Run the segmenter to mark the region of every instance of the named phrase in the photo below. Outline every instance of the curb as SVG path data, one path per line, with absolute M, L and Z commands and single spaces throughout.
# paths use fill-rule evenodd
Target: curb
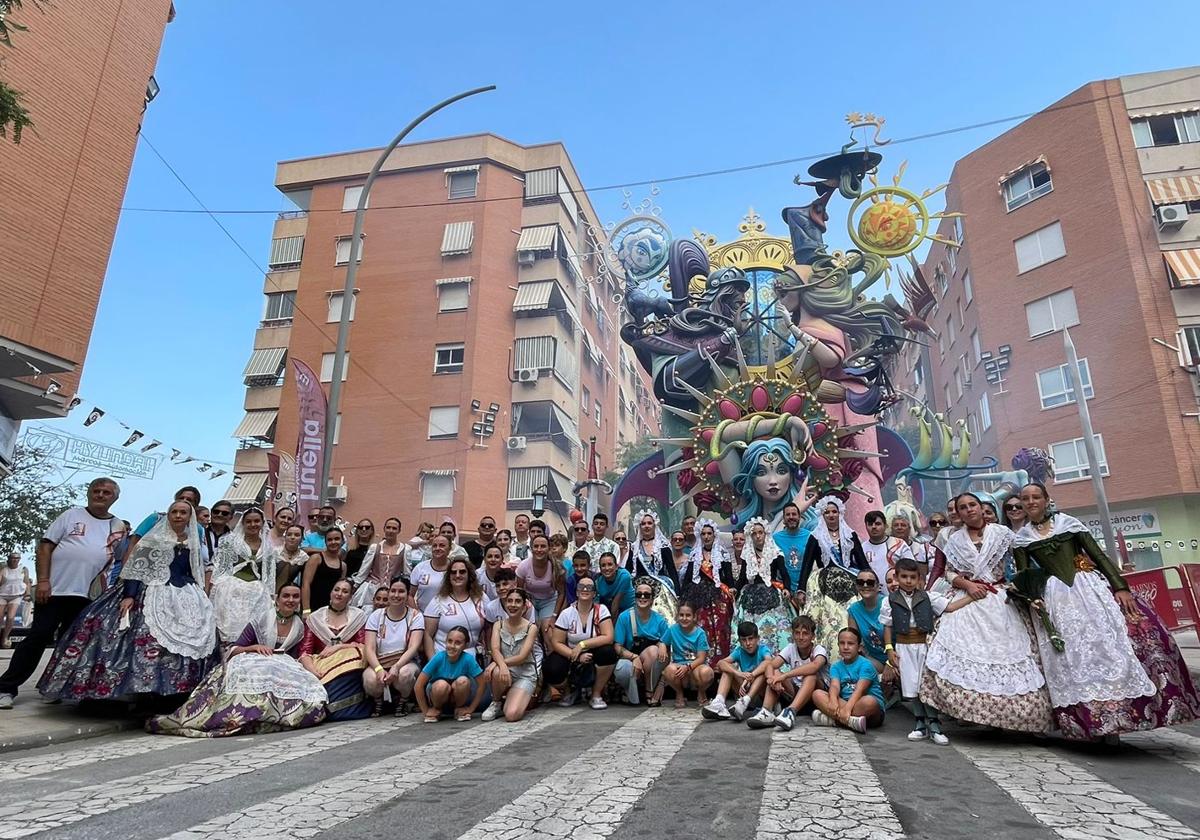
M 0 739 L 0 754 L 30 749 L 108 735 L 142 728 L 142 723 L 139 719 L 105 721 L 82 724 L 75 726 L 65 726 L 45 732 L 37 732 L 10 738 Z

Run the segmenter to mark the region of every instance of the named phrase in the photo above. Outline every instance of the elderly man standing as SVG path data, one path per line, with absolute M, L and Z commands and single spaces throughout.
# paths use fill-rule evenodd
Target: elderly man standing
M 111 478 L 97 478 L 88 485 L 86 507 L 71 507 L 61 513 L 48 528 L 36 551 L 36 577 L 34 618 L 28 633 L 14 651 L 8 670 L 0 678 L 0 709 L 11 709 L 19 687 L 32 676 L 45 649 L 53 643 L 57 634 L 68 630 L 78 615 L 90 602 L 88 595 L 92 581 L 113 561 L 113 548 L 124 535 L 124 522 L 108 512 L 119 496 L 119 486 Z

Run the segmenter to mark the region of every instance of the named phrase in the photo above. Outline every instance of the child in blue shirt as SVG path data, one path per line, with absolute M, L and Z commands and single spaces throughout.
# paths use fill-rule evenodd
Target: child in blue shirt
M 634 587 L 632 605 L 615 619 L 614 634 L 614 645 L 618 658 L 613 677 L 618 684 L 625 686 L 627 700 L 632 706 L 640 703 L 640 683 L 644 682 L 648 706 L 660 706 L 663 689 L 659 679 L 666 660 L 666 655 L 660 644 L 667 634 L 669 627 L 665 619 L 653 609 L 656 585 L 650 578 L 640 577 Z
M 680 709 L 687 707 L 685 691 L 690 688 L 695 689 L 699 703 L 703 701 L 704 693 L 714 677 L 712 668 L 706 664 L 709 648 L 707 636 L 703 629 L 696 625 L 694 605 L 682 601 L 676 610 L 677 623 L 670 627 L 661 644 L 665 654 L 669 652 L 670 664 L 664 669 L 664 677 L 675 693 L 675 708 Z
M 716 694 L 712 702 L 701 708 L 702 716 L 708 720 L 744 720 L 750 706 L 764 691 L 767 667 L 767 649 L 759 643 L 759 633 L 756 623 L 742 620 L 737 627 L 739 645 L 724 659 L 718 663 L 717 670 L 720 676 Z M 736 690 L 737 699 L 731 708 L 727 706 L 727 697 Z
M 840 659 L 831 666 L 829 689 L 813 691 L 813 703 L 817 707 L 812 714 L 814 724 L 824 726 L 841 725 L 861 734 L 866 732 L 867 728 L 881 725 L 884 718 L 884 699 L 877 672 L 873 664 L 859 653 L 863 637 L 855 628 L 843 628 L 838 635 L 838 647 Z
M 453 701 L 455 720 L 460 721 L 469 721 L 483 696 L 483 671 L 474 655 L 463 652 L 469 641 L 469 629 L 463 626 L 456 626 L 447 632 L 445 639 L 445 648 L 434 655 L 422 670 L 415 684 L 414 693 L 427 723 L 438 721 L 440 711 Z

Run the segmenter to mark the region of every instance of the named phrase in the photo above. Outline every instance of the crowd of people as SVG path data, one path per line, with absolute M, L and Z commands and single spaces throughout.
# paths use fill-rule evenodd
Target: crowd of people
M 779 525 L 757 517 L 730 534 L 712 520 L 687 516 L 679 530 L 664 534 L 657 512 L 638 511 L 627 533 L 598 512 L 589 523 L 574 513 L 566 534 L 519 513 L 510 532 L 485 515 L 472 539 L 461 540 L 454 522 L 419 523 L 407 539 L 400 518 L 339 524 L 334 507 L 313 508 L 302 521 L 292 508 L 236 510 L 226 499 L 204 508 L 196 487 L 182 487 L 169 507 L 133 527 L 109 513 L 120 492 L 112 479 L 94 480 L 85 506 L 69 508 L 56 518 L 37 548 L 34 620 L 0 680 L 0 709 L 8 709 L 49 645 L 55 649 L 37 685 L 46 701 L 131 701 L 151 732 L 206 737 L 273 731 L 388 714 L 420 714 L 425 721 L 519 720 L 540 704 L 698 705 L 705 720 L 743 722 L 751 729 L 792 729 L 799 719 L 866 733 L 902 703 L 915 719 L 907 738 L 947 745 L 946 720 L 1090 740 L 1190 721 L 1200 716 L 1200 699 L 1175 642 L 1149 606 L 1133 593 L 1080 520 L 1055 509 L 1045 486 L 1030 483 L 998 509 L 969 492 L 952 499 L 944 513 L 870 511 L 856 531 L 839 497 L 806 498 L 785 508 Z

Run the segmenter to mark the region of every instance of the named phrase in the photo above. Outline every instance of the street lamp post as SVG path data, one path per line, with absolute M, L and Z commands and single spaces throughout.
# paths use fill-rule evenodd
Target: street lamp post
M 391 153 L 413 129 L 433 114 L 458 101 L 477 94 L 494 90 L 496 85 L 489 85 L 460 93 L 444 100 L 422 113 L 407 125 L 382 152 L 369 173 L 361 191 L 355 215 L 335 351 L 332 370 L 332 379 L 326 421 L 320 489 L 320 494 L 323 505 L 329 501 L 329 480 L 332 468 L 333 440 L 340 401 L 342 380 L 356 277 L 357 273 L 364 219 L 370 190 L 380 170 Z

